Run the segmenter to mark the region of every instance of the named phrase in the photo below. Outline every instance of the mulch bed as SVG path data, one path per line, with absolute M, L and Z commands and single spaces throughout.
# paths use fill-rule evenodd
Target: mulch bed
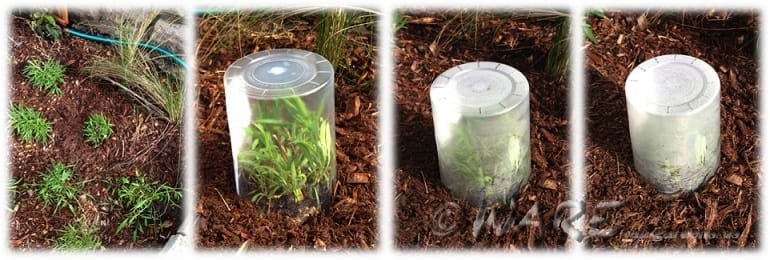
M 620 233 L 606 238 L 594 237 L 589 240 L 593 248 L 757 248 L 759 177 L 760 166 L 758 154 L 759 99 L 758 70 L 756 55 L 758 24 L 757 14 L 715 13 L 632 13 L 610 12 L 607 19 L 592 17 L 589 21 L 598 41 L 587 48 L 589 79 L 587 109 L 589 139 L 586 148 L 587 201 L 589 216 L 606 217 L 608 222 L 598 228 L 615 227 Z M 625 79 L 635 66 L 648 59 L 665 54 L 684 54 L 700 58 L 714 67 L 721 79 L 721 148 L 722 156 L 716 176 L 696 192 L 677 197 L 658 194 L 652 186 L 644 182 L 634 169 L 629 133 L 624 91 Z M 612 200 L 623 201 L 624 205 L 620 208 L 597 211 L 592 210 L 597 203 Z M 700 237 L 705 233 L 707 238 Z
M 560 230 L 554 229 L 552 221 L 559 203 L 568 199 L 568 154 L 567 87 L 565 78 L 545 74 L 545 58 L 551 46 L 557 23 L 553 20 L 513 19 L 504 15 L 483 13 L 476 20 L 471 13 L 464 13 L 465 25 L 476 29 L 461 30 L 459 24 L 445 25 L 456 13 L 429 13 L 415 12 L 406 14 L 407 26 L 397 32 L 396 66 L 397 80 L 398 127 L 397 204 L 397 245 L 401 248 L 487 248 L 510 249 L 558 248 L 566 246 L 567 236 Z M 532 171 L 530 180 L 517 199 L 515 209 L 516 225 L 522 220 L 522 216 L 537 202 L 539 213 L 534 220 L 539 221 L 539 226 L 526 226 L 513 233 L 496 236 L 490 227 L 485 228 L 475 240 L 472 234 L 472 226 L 478 210 L 452 197 L 440 179 L 429 95 L 429 88 L 435 77 L 453 66 L 473 61 L 493 61 L 510 65 L 521 71 L 530 82 Z M 438 229 L 434 222 L 434 214 L 446 214 L 459 228 L 447 235 L 437 234 L 448 230 Z M 443 29 L 443 40 L 433 44 Z M 503 221 L 500 213 L 509 214 L 504 211 L 498 213 L 498 224 Z M 457 203 L 458 208 L 454 208 L 448 203 Z M 449 215 L 447 209 L 456 211 Z
M 200 196 L 196 209 L 199 218 L 197 223 L 198 245 L 204 248 L 238 248 L 244 245 L 254 248 L 268 248 L 333 250 L 350 248 L 367 249 L 376 247 L 377 227 L 376 191 L 377 183 L 377 109 L 373 61 L 364 46 L 353 45 L 344 66 L 351 68 L 336 71 L 335 89 L 337 168 L 336 190 L 330 208 L 300 224 L 294 218 L 274 213 L 264 213 L 254 202 L 238 197 L 235 190 L 233 166 L 225 105 L 223 74 L 232 62 L 252 52 L 280 48 L 295 48 L 313 51 L 315 38 L 314 29 L 318 22 L 317 16 L 294 16 L 287 19 L 271 33 L 253 34 L 243 38 L 242 42 L 214 51 L 213 59 L 199 60 L 198 136 L 200 140 L 199 149 L 199 186 Z M 357 37 L 356 41 L 374 44 L 373 33 L 369 32 Z M 199 27 L 202 33 L 210 24 L 202 23 Z
M 13 196 L 10 242 L 13 248 L 26 249 L 51 248 L 61 229 L 75 219 L 82 217 L 99 228 L 99 237 L 106 248 L 142 248 L 162 246 L 178 225 L 179 210 L 170 211 L 162 216 L 165 228 L 149 227 L 132 242 L 132 227 L 116 235 L 116 230 L 123 217 L 123 210 L 113 202 L 115 193 L 120 186 L 116 178 L 135 175 L 135 170 L 142 172 L 149 181 L 159 181 L 178 186 L 180 172 L 180 136 L 178 127 L 156 119 L 148 114 L 129 97 L 110 84 L 89 78 L 81 70 L 91 57 L 111 55 L 111 47 L 67 35 L 63 36 L 59 43 L 44 41 L 36 37 L 24 20 L 14 16 L 11 40 L 12 51 L 11 62 L 12 67 L 10 93 L 12 103 L 24 105 L 42 111 L 53 126 L 53 135 L 47 144 L 28 144 L 14 136 L 11 149 L 11 168 L 13 180 L 21 180 L 20 191 Z M 45 207 L 32 185 L 41 183 L 42 173 L 50 167 L 54 161 L 74 166 L 76 182 L 88 181 L 81 192 L 91 197 L 81 199 L 74 215 L 68 209 L 61 209 L 55 215 L 53 206 Z M 22 70 L 29 60 L 50 58 L 58 60 L 66 67 L 65 83 L 61 85 L 62 94 L 50 96 L 43 91 L 27 84 Z M 111 120 L 114 132 L 108 140 L 100 146 L 94 147 L 85 142 L 82 131 L 84 124 L 90 113 L 101 113 Z

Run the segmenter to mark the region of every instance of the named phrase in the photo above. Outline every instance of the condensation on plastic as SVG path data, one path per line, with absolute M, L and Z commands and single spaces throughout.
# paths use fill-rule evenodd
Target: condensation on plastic
M 329 124 L 331 136 L 331 176 L 332 181 L 336 174 L 334 144 L 335 123 L 334 106 L 334 74 L 332 65 L 323 57 L 315 53 L 297 49 L 275 49 L 258 52 L 248 55 L 231 64 L 224 76 L 225 85 L 226 105 L 231 142 L 237 193 L 242 197 L 248 197 L 254 190 L 244 175 L 240 174 L 238 162 L 238 154 L 243 150 L 250 149 L 245 130 L 249 124 L 257 118 L 254 112 L 260 105 L 272 107 L 275 101 L 281 99 L 299 97 L 311 112 L 319 113 Z M 284 121 L 291 122 L 293 115 L 285 115 Z
M 720 81 L 714 69 L 702 60 L 689 56 L 676 54 L 660 56 L 646 61 L 636 67 L 627 78 L 625 88 L 630 132 L 635 169 L 644 179 L 655 186 L 660 193 L 671 193 L 693 191 L 715 175 L 720 156 Z
M 448 187 L 454 196 L 467 201 L 478 207 L 485 200 L 490 204 L 510 201 L 529 180 L 530 170 L 530 146 L 529 85 L 524 75 L 517 70 L 507 65 L 493 62 L 474 62 L 453 67 L 437 77 L 431 87 L 430 94 L 442 184 Z

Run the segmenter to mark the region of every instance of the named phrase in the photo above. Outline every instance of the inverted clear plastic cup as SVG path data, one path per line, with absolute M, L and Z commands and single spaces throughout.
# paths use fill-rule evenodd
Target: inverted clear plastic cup
M 236 189 L 240 196 L 255 199 L 277 199 L 262 196 L 286 189 L 291 186 L 279 182 L 283 180 L 297 181 L 305 186 L 300 189 L 291 189 L 286 196 L 298 200 L 310 199 L 320 202 L 330 191 L 335 177 L 334 104 L 334 74 L 332 66 L 326 59 L 316 53 L 295 49 L 276 49 L 251 54 L 236 61 L 229 67 L 224 76 L 227 112 L 235 171 Z M 280 158 L 285 162 L 293 164 L 295 168 L 275 164 L 275 160 L 265 160 L 267 154 Z
M 437 77 L 431 87 L 430 94 L 442 184 L 447 186 L 454 196 L 466 200 L 475 206 L 480 206 L 484 200 L 489 204 L 509 202 L 528 181 L 530 173 L 530 148 L 529 91 L 528 81 L 522 73 L 508 65 L 491 62 L 475 62 L 463 64 L 452 68 Z
M 715 174 L 720 157 L 720 80 L 714 69 L 702 60 L 690 56 L 677 54 L 656 57 L 640 64 L 628 76 L 625 87 L 630 132 L 635 168 L 644 179 L 655 186 L 662 193 L 685 192 L 695 190 Z

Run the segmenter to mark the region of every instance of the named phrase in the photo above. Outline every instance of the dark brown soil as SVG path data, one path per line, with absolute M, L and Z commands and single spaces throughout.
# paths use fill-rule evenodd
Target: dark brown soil
M 397 32 L 396 67 L 398 88 L 396 94 L 399 111 L 398 130 L 397 215 L 397 243 L 399 248 L 487 248 L 510 249 L 558 248 L 566 246 L 567 236 L 561 231 L 553 228 L 552 221 L 559 203 L 568 199 L 569 173 L 567 129 L 567 87 L 565 78 L 545 73 L 545 58 L 551 46 L 557 22 L 552 19 L 541 20 L 509 17 L 505 15 L 484 13 L 477 16 L 470 13 L 443 13 L 406 13 L 407 27 Z M 452 66 L 475 61 L 493 61 L 510 65 L 521 71 L 530 82 L 532 171 L 530 180 L 516 201 L 515 223 L 519 224 L 524 214 L 537 202 L 539 226 L 526 226 L 515 232 L 497 236 L 487 226 L 475 240 L 471 230 L 478 210 L 452 197 L 440 180 L 428 89 L 435 77 Z M 435 214 L 447 213 L 446 209 L 454 210 L 454 215 L 448 214 L 459 228 L 447 235 L 440 235 L 434 219 Z M 449 203 L 458 203 L 459 208 L 452 208 Z M 445 29 L 437 44 L 432 44 Z M 502 217 L 498 214 L 498 223 L 502 222 Z
M 116 229 L 123 218 L 124 210 L 115 204 L 113 195 L 120 185 L 115 178 L 123 176 L 134 176 L 136 169 L 147 176 L 149 181 L 157 180 L 177 187 L 179 182 L 180 140 L 178 127 L 153 118 L 115 87 L 104 82 L 90 79 L 81 70 L 91 57 L 110 55 L 111 47 L 65 35 L 58 44 L 41 40 L 36 37 L 24 20 L 14 16 L 11 40 L 12 52 L 12 83 L 10 93 L 13 104 L 21 104 L 42 111 L 53 126 L 53 135 L 47 144 L 27 144 L 14 136 L 12 143 L 12 175 L 15 180 L 21 180 L 20 191 L 13 197 L 14 209 L 11 215 L 11 245 L 22 250 L 45 248 L 51 248 L 61 229 L 76 218 L 85 217 L 87 222 L 99 227 L 99 236 L 106 248 L 142 248 L 162 246 L 178 225 L 178 211 L 170 211 L 162 216 L 164 229 L 150 227 L 133 242 L 131 236 L 132 228 L 115 235 Z M 54 163 L 59 162 L 74 166 L 76 182 L 87 181 L 82 192 L 87 198 L 81 200 L 75 216 L 65 208 L 54 214 L 54 206 L 46 207 L 30 185 L 40 184 L 41 174 Z M 29 60 L 54 58 L 66 66 L 65 83 L 60 86 L 64 94 L 51 96 L 27 84 L 21 71 Z M 101 113 L 111 120 L 114 132 L 108 140 L 95 148 L 84 141 L 82 129 L 90 113 Z
M 195 209 L 199 218 L 197 228 L 199 246 L 205 248 L 237 248 L 244 246 L 258 248 L 268 248 L 333 250 L 353 248 L 370 249 L 376 246 L 377 228 L 376 194 L 377 180 L 377 108 L 374 76 L 375 72 L 372 57 L 376 57 L 376 51 L 368 55 L 366 46 L 354 45 L 350 50 L 343 69 L 338 69 L 335 85 L 337 180 L 336 189 L 330 208 L 300 224 L 294 218 L 273 212 L 264 213 L 251 201 L 239 198 L 235 191 L 233 166 L 225 106 L 224 86 L 222 76 L 229 65 L 236 60 L 252 52 L 278 48 L 294 48 L 314 51 L 314 29 L 318 22 L 318 16 L 293 16 L 284 20 L 281 25 L 266 27 L 274 28 L 273 32 L 250 32 L 239 42 L 217 49 L 211 59 L 199 59 L 200 66 L 198 86 L 199 92 L 198 108 L 199 162 L 199 184 L 200 198 Z M 375 43 L 371 29 L 366 27 L 369 31 L 350 40 L 371 44 Z M 200 33 L 206 30 L 211 24 L 204 23 L 199 26 Z
M 716 12 L 707 14 L 699 13 L 632 13 L 610 12 L 607 19 L 592 17 L 589 21 L 598 41 L 587 48 L 587 58 L 589 75 L 588 122 L 589 139 L 586 151 L 586 167 L 589 216 L 607 217 L 609 223 L 597 227 L 614 227 L 620 231 L 617 235 L 606 238 L 595 237 L 588 240 L 593 248 L 757 248 L 759 176 L 758 137 L 759 113 L 756 50 L 758 29 L 757 15 Z M 685 54 L 702 59 L 715 68 L 721 80 L 721 145 L 722 157 L 716 176 L 696 192 L 678 197 L 665 196 L 656 192 L 654 187 L 642 181 L 634 169 L 623 86 L 626 78 L 634 67 L 645 60 L 664 54 Z M 610 200 L 623 201 L 625 205 L 616 209 L 592 212 L 597 203 Z M 663 236 L 673 234 L 677 237 L 656 238 L 648 234 Z M 704 234 L 718 236 L 712 239 L 698 238 Z

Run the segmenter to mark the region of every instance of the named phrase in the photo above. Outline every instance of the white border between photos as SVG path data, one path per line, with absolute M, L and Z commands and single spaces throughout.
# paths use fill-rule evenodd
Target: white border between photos
M 768 56 L 763 50 L 768 47 L 767 39 L 768 27 L 765 23 L 765 16 L 770 8 L 770 1 L 730 0 L 726 1 L 668 0 L 613 1 L 609 0 L 558 0 L 554 1 L 518 0 L 427 0 L 413 1 L 363 0 L 359 1 L 343 0 L 256 0 L 246 1 L 224 0 L 134 0 L 121 2 L 98 0 L 66 1 L 45 0 L 20 1 L 4 1 L 0 4 L 0 34 L 4 37 L 0 42 L 0 51 L 6 54 L 0 76 L 0 135 L 8 138 L 0 138 L 0 165 L 5 165 L 0 172 L 0 200 L 3 206 L 0 215 L 0 259 L 98 259 L 106 257 L 121 259 L 144 257 L 159 259 L 174 257 L 214 259 L 224 257 L 231 259 L 331 259 L 348 258 L 391 259 L 396 257 L 411 259 L 465 259 L 475 257 L 498 259 L 528 258 L 533 259 L 615 259 L 619 257 L 651 257 L 663 259 L 680 259 L 684 257 L 703 259 L 719 259 L 730 257 L 770 259 L 770 253 L 765 245 L 770 239 L 764 218 L 768 203 L 766 192 L 760 192 L 758 249 L 744 252 L 707 250 L 694 252 L 678 251 L 592 251 L 574 243 L 565 251 L 504 252 L 500 251 L 401 251 L 395 247 L 395 208 L 394 200 L 396 136 L 396 111 L 392 93 L 396 88 L 394 78 L 392 15 L 398 8 L 422 8 L 426 7 L 445 8 L 477 7 L 492 8 L 562 8 L 571 10 L 572 31 L 570 75 L 570 120 L 571 200 L 583 199 L 584 186 L 585 94 L 584 51 L 583 32 L 579 30 L 585 8 L 679 9 L 683 8 L 704 9 L 756 9 L 760 14 L 760 36 L 759 67 L 761 136 L 765 136 L 768 123 L 764 115 L 770 108 L 766 103 L 769 94 L 764 89 L 764 77 L 770 74 L 770 70 L 764 66 Z M 9 70 L 9 46 L 10 10 L 17 8 L 62 5 L 76 6 L 84 8 L 113 7 L 148 7 L 182 9 L 187 11 L 187 25 L 194 25 L 194 11 L 196 7 L 219 6 L 250 8 L 317 6 L 364 6 L 376 9 L 381 14 L 378 26 L 378 55 L 379 141 L 380 161 L 378 195 L 378 228 L 377 249 L 368 251 L 320 252 L 289 252 L 274 250 L 253 252 L 237 255 L 230 251 L 203 251 L 191 249 L 169 255 L 147 252 L 108 252 L 93 254 L 23 253 L 10 250 L 8 223 L 8 195 L 6 191 L 10 168 L 8 144 L 11 137 L 7 125 Z M 192 65 L 186 78 L 184 138 L 185 210 L 186 215 L 192 215 L 196 206 L 197 155 L 196 116 L 194 87 L 197 72 Z M 193 65 L 196 34 L 195 26 L 188 26 L 185 51 L 186 61 Z M 767 172 L 765 148 L 770 141 L 760 137 L 761 173 Z M 761 187 L 764 181 L 760 172 L 759 181 Z M 194 229 L 187 233 L 195 236 Z

